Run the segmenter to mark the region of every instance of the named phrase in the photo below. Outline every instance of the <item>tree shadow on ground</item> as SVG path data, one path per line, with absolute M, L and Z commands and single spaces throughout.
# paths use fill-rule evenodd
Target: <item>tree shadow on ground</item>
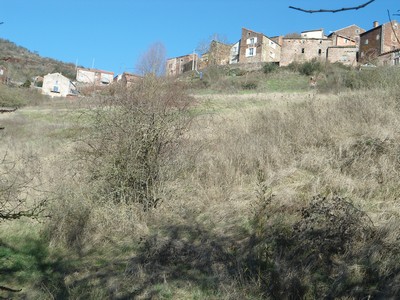
M 0 284 L 3 288 L 0 291 L 0 299 L 26 298 L 29 293 L 23 286 L 33 277 L 37 278 L 36 285 L 47 292 L 51 294 L 54 299 L 65 299 L 68 295 L 68 291 L 64 281 L 64 274 L 73 271 L 60 257 L 50 257 L 48 250 L 47 243 L 39 239 L 28 238 L 24 240 L 23 247 L 15 247 L 10 244 L 0 240 Z
M 159 298 L 159 290 L 153 288 L 168 283 L 180 286 L 189 286 L 214 294 L 218 294 L 222 284 L 231 285 L 232 279 L 236 276 L 237 262 L 234 250 L 234 241 L 232 237 L 220 236 L 196 224 L 192 226 L 184 225 L 167 225 L 153 235 L 141 240 L 137 255 L 128 259 L 116 260 L 108 265 L 92 269 L 86 276 L 75 281 L 70 287 L 72 289 L 93 286 L 94 283 L 97 287 L 107 287 L 107 294 L 102 296 L 111 299 L 152 299 Z

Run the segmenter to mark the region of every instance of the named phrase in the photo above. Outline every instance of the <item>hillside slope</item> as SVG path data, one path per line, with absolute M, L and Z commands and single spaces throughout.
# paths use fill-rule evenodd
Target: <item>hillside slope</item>
M 16 81 L 23 82 L 36 76 L 42 76 L 48 74 L 48 73 L 59 72 L 72 79 L 75 78 L 75 65 L 71 63 L 66 63 L 49 58 L 45 58 L 33 52 L 10 41 L 0 38 L 0 65 L 5 66 L 8 71 L 7 76 L 11 78 L 12 81 Z

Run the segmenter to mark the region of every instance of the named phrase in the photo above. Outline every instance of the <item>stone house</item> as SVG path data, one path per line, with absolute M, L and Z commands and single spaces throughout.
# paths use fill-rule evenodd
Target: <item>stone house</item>
M 64 76 L 60 73 L 54 73 L 48 74 L 43 77 L 42 94 L 48 95 L 52 97 L 59 97 L 76 96 L 78 93 L 76 87 L 72 81 L 68 78 Z
M 359 60 L 362 63 L 367 63 L 371 62 L 374 63 L 378 56 L 382 54 L 387 53 L 400 48 L 400 43 L 398 39 L 400 36 L 400 26 L 397 21 L 393 20 L 393 21 L 380 25 L 375 21 L 373 24 L 373 28 L 365 32 L 360 35 Z
M 272 62 L 279 62 L 281 58 L 281 46 L 277 43 L 263 34 L 242 27 L 242 33 L 240 42 L 239 53 L 239 63 L 249 63 Z
M 327 48 L 327 58 L 326 56 L 327 61 L 331 62 L 332 63 L 339 62 L 345 65 L 351 66 L 355 67 L 357 64 L 357 58 L 358 50 L 357 46 L 353 45 L 351 46 L 331 46 Z
M 328 47 L 332 46 L 332 40 L 327 38 L 323 33 L 322 29 L 320 30 L 306 31 L 301 33 L 301 37 L 287 38 L 284 37 L 282 40 L 282 48 L 281 55 L 280 66 L 287 66 L 293 62 L 297 62 L 301 63 L 315 59 L 323 61 L 326 61 L 327 55 L 327 51 Z
M 114 74 L 113 72 L 105 71 L 96 69 L 78 68 L 77 69 L 77 73 L 76 78 L 77 82 L 93 85 L 98 86 L 105 86 L 110 84 L 113 82 Z
M 379 65 L 390 66 L 399 66 L 400 64 L 400 48 L 393 50 L 382 54 L 378 56 L 378 63 Z
M 195 70 L 197 69 L 198 59 L 198 55 L 194 53 L 195 54 L 190 54 L 173 58 L 168 59 L 166 63 L 166 75 L 169 76 L 176 76 L 188 71 Z
M 354 24 L 344 28 L 333 31 L 328 37 L 328 38 L 332 39 L 334 47 L 335 46 L 351 46 L 356 45 L 358 48 L 360 39 L 360 34 L 364 33 L 365 31 L 364 29 Z
M 205 56 L 208 59 L 204 60 L 203 60 L 205 64 L 204 63 L 205 68 L 206 66 L 215 65 L 225 65 L 229 64 L 230 60 L 231 52 L 232 45 L 219 42 L 215 40 L 211 42 L 209 49 Z

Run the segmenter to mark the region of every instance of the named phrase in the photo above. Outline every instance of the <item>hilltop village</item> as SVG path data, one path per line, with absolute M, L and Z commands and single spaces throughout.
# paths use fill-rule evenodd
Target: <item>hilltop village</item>
M 323 29 L 309 30 L 298 33 L 294 33 L 283 36 L 268 37 L 267 35 L 242 27 L 240 39 L 231 45 L 214 40 L 206 47 L 207 51 L 201 55 L 194 53 L 167 59 L 165 68 L 167 76 L 171 77 L 178 76 L 189 71 L 201 74 L 201 70 L 211 66 L 224 66 L 229 65 L 248 70 L 257 70 L 267 63 L 274 64 L 281 67 L 288 66 L 293 63 L 302 63 L 307 61 L 316 60 L 323 62 L 338 63 L 352 67 L 365 66 L 400 65 L 400 27 L 398 22 L 394 20 L 380 25 L 376 20 L 371 24 L 373 28 L 366 30 L 354 24 L 334 31 L 327 36 Z M 73 97 L 88 94 L 100 87 L 105 87 L 115 82 L 127 86 L 141 80 L 141 76 L 126 72 L 117 75 L 113 72 L 90 68 L 76 67 L 74 75 L 66 76 L 61 71 L 33 78 L 29 85 L 38 89 L 44 94 L 53 97 Z M 9 83 L 10 79 L 6 66 L 0 64 L 0 82 Z M 76 76 L 75 80 L 71 80 L 71 76 Z
M 354 24 L 334 31 L 327 36 L 322 29 L 304 31 L 299 34 L 289 34 L 285 36 L 268 37 L 264 34 L 243 27 L 240 40 L 233 44 L 227 44 L 216 41 L 212 41 L 207 52 L 200 57 L 195 53 L 167 59 L 166 76 L 175 76 L 188 71 L 200 70 L 212 65 L 224 65 L 237 64 L 251 69 L 259 68 L 261 64 L 274 63 L 280 66 L 287 66 L 294 62 L 303 62 L 315 59 L 332 63 L 338 62 L 348 66 L 371 65 L 398 65 L 400 61 L 400 29 L 397 21 L 392 21 L 381 25 L 375 21 L 371 29 L 366 30 Z

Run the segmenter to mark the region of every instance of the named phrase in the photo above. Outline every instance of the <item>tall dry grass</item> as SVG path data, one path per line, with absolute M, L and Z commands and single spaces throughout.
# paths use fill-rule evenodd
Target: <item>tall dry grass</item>
M 49 211 L 52 216 L 43 232 L 51 247 L 77 262 L 62 275 L 69 297 L 102 298 L 164 298 L 185 299 L 197 297 L 214 299 L 275 298 L 395 298 L 399 296 L 398 214 L 399 132 L 399 93 L 395 87 L 327 94 L 319 94 L 314 91 L 296 93 L 208 95 L 196 96 L 195 105 L 188 110 L 191 121 L 184 130 L 175 135 L 176 119 L 148 118 L 161 107 L 146 107 L 147 92 L 151 90 L 154 99 L 187 100 L 185 92 L 173 90 L 151 89 L 139 93 L 114 95 L 115 102 L 88 110 L 83 134 L 70 143 L 64 156 L 54 155 L 52 168 L 47 169 L 52 175 L 52 188 L 55 196 Z M 138 155 L 150 141 L 156 141 L 151 128 L 160 130 L 163 137 L 174 138 L 174 143 L 156 156 L 147 156 L 156 165 L 153 184 L 148 185 L 145 190 L 164 199 L 153 209 L 144 209 L 135 192 L 136 177 L 125 188 L 133 188 L 132 194 L 117 199 L 113 190 L 132 179 L 147 160 Z M 97 146 L 95 155 L 83 160 L 79 159 L 82 150 L 74 152 L 80 138 Z

